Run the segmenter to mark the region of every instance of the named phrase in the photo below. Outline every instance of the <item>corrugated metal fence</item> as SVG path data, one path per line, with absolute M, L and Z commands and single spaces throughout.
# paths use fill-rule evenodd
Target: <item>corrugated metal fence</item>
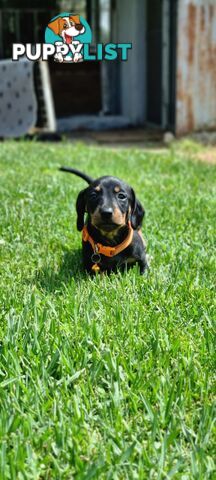
M 178 11 L 177 57 L 176 123 L 176 134 L 182 134 L 205 128 L 216 128 L 216 0 L 179 0 Z

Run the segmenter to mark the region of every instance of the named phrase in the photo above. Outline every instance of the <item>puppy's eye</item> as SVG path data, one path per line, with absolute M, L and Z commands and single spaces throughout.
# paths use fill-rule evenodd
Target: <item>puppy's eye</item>
M 118 199 L 123 200 L 125 200 L 127 197 L 125 193 L 121 192 L 119 192 L 118 195 Z
M 68 25 L 66 24 L 65 24 L 62 26 L 66 29 Z

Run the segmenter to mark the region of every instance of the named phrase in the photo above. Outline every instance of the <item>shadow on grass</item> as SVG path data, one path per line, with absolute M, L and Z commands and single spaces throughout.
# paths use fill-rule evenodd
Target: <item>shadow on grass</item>
M 62 262 L 58 271 L 53 271 L 48 267 L 41 270 L 37 273 L 35 280 L 36 285 L 41 289 L 45 290 L 49 293 L 52 293 L 63 290 L 64 286 L 71 282 L 72 278 L 77 281 L 81 281 L 85 279 L 87 275 L 83 267 L 82 260 L 82 253 L 81 249 L 75 249 L 74 251 L 66 250 L 64 253 Z

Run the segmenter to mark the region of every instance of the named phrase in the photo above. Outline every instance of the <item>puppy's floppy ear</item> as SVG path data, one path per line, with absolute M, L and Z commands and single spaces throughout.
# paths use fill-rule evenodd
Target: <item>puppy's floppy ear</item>
M 59 18 L 58 18 L 54 20 L 48 24 L 48 27 L 57 35 L 59 35 L 61 31 L 61 27 L 63 22 L 63 19 Z
M 86 210 L 86 193 L 87 189 L 83 189 L 79 194 L 77 198 L 76 204 L 77 218 L 77 228 L 80 232 L 83 229 L 84 225 L 84 217 Z
M 71 15 L 70 14 L 69 19 L 76 24 L 80 24 L 80 16 L 78 15 Z
M 145 214 L 145 211 L 139 200 L 136 197 L 135 193 L 133 189 L 131 189 L 132 198 L 131 209 L 131 224 L 134 229 L 137 229 L 141 227 L 142 226 L 142 222 Z

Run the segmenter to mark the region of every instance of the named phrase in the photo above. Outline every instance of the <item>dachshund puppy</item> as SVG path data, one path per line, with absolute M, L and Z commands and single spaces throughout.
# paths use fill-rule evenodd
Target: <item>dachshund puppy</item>
M 84 179 L 90 185 L 79 193 L 76 204 L 77 216 L 77 229 L 82 232 L 83 254 L 84 267 L 89 273 L 100 271 L 110 272 L 119 269 L 125 269 L 138 263 L 140 269 L 140 273 L 143 274 L 148 266 L 146 255 L 146 247 L 142 236 L 141 229 L 144 213 L 144 209 L 139 201 L 136 197 L 133 189 L 123 181 L 113 176 L 104 176 L 95 180 L 87 175 L 72 168 L 66 167 L 61 167 L 60 170 L 74 174 Z M 87 219 L 85 223 L 85 215 L 87 212 Z

